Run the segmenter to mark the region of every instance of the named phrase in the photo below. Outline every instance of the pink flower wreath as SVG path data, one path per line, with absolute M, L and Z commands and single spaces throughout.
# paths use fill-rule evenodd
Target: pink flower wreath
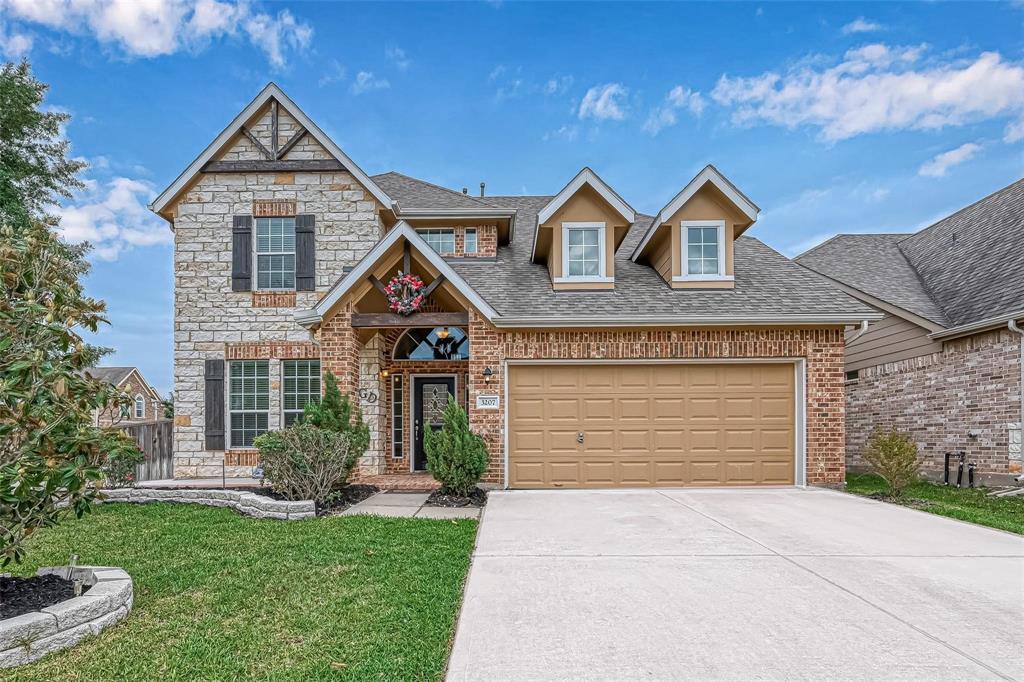
M 417 312 L 423 304 L 424 298 L 422 294 L 424 283 L 420 278 L 412 274 L 404 274 L 399 271 L 397 275 L 391 279 L 384 289 L 388 300 L 389 308 L 392 312 L 405 316 Z

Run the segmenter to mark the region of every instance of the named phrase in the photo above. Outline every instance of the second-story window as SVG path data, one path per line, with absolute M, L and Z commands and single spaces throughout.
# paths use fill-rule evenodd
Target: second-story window
M 563 276 L 567 278 L 600 278 L 604 276 L 603 258 L 604 252 L 604 232 L 603 225 L 596 223 L 563 223 Z
M 144 399 L 142 395 L 137 395 L 134 400 L 134 415 L 136 419 L 141 419 L 144 417 L 145 409 L 145 403 Z
M 262 289 L 295 289 L 295 217 L 279 217 L 277 218 L 256 218 L 256 250 L 257 288 Z
M 430 247 L 440 254 L 455 254 L 455 233 L 454 229 L 448 228 L 436 228 L 428 229 L 418 230 L 419 235 L 423 238 Z
M 685 265 L 685 277 L 695 279 L 712 279 L 725 277 L 724 238 L 724 221 L 682 221 Z
M 467 254 L 476 254 L 478 251 L 477 229 L 466 229 L 464 237 L 464 252 Z

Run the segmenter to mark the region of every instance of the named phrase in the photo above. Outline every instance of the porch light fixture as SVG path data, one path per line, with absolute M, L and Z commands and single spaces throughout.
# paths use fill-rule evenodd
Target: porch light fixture
M 385 369 L 385 370 L 380 371 L 379 375 L 381 379 L 386 379 L 389 375 L 389 371 Z
M 448 326 L 441 328 L 441 330 L 437 332 L 437 338 L 442 340 L 448 338 L 450 334 Z
M 493 375 L 493 371 L 490 367 L 486 367 L 483 372 L 483 376 L 485 384 L 489 384 Z

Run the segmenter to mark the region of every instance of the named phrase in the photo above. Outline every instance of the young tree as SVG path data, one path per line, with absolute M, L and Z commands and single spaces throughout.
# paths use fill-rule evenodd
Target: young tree
M 60 196 L 67 197 L 82 183 L 75 177 L 85 164 L 68 158 L 69 144 L 60 137 L 60 126 L 70 118 L 64 113 L 43 111 L 41 106 L 47 86 L 34 78 L 27 63 L 0 65 L 0 555 L 3 565 L 24 557 L 23 541 L 39 528 L 57 523 L 64 513 L 85 514 L 103 478 L 106 433 L 92 425 L 92 411 L 117 399 L 113 387 L 85 376 L 82 370 L 95 364 L 105 351 L 85 343 L 77 330 L 95 331 L 104 319 L 105 304 L 85 295 L 79 278 L 89 269 L 84 257 L 88 247 L 68 245 L 56 236 L 57 218 L 46 212 Z

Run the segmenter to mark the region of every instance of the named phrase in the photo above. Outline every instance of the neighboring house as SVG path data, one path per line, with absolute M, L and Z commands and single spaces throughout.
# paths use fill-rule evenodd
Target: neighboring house
M 943 466 L 944 452 L 965 451 L 987 479 L 1007 480 L 1021 473 L 1021 437 L 1024 327 L 1024 180 L 1020 180 L 915 234 L 842 234 L 797 257 L 796 262 L 829 278 L 843 290 L 884 314 L 883 320 L 848 334 L 846 362 L 847 382 L 847 458 L 850 465 L 861 465 L 864 444 L 875 426 L 894 427 L 912 435 L 924 457 L 924 466 L 935 476 Z
M 94 423 L 99 426 L 120 425 L 132 422 L 151 421 L 163 418 L 163 404 L 160 396 L 150 385 L 136 367 L 93 367 L 85 370 L 86 374 L 96 379 L 112 384 L 130 399 L 130 404 L 119 409 L 111 408 L 102 411 L 94 409 Z
M 371 447 L 359 465 L 361 476 L 424 471 L 423 431 L 437 425 L 448 396 L 468 407 L 470 426 L 487 441 L 491 461 L 484 482 L 513 487 L 566 487 L 842 483 L 844 479 L 843 328 L 883 316 L 745 234 L 757 219 L 759 209 L 711 165 L 702 170 L 655 216 L 641 215 L 592 171 L 585 168 L 553 196 L 470 196 L 396 173 L 368 176 L 276 86 L 270 83 L 150 206 L 175 232 L 175 476 L 248 475 L 257 461 L 253 438 L 294 421 L 307 401 L 320 399 L 322 372 L 334 372 L 343 391 L 356 397 L 371 431 Z M 426 304 L 408 317 L 390 312 L 385 286 L 398 271 L 417 274 L 425 284 Z

